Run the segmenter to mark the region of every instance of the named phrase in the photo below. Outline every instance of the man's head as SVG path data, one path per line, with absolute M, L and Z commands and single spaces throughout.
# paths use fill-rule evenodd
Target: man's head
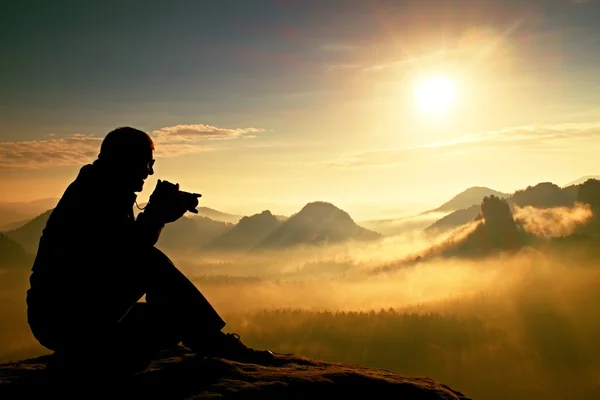
M 102 142 L 98 159 L 112 170 L 118 173 L 118 177 L 127 187 L 136 192 L 140 192 L 143 188 L 143 185 L 146 178 L 154 173 L 153 168 L 154 161 L 153 156 L 154 148 L 154 144 L 150 136 L 146 133 L 140 130 L 129 127 L 120 127 L 108 133 Z

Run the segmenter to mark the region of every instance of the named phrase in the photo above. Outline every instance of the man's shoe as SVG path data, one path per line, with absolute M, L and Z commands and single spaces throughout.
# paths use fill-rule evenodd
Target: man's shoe
M 268 363 L 276 359 L 272 351 L 264 350 L 256 350 L 248 347 L 242 343 L 238 334 L 234 333 L 226 333 L 220 332 L 209 340 L 205 339 L 201 341 L 203 343 L 194 343 L 194 341 L 186 341 L 184 344 L 199 355 L 206 357 L 215 357 L 222 358 L 234 361 L 249 363 Z

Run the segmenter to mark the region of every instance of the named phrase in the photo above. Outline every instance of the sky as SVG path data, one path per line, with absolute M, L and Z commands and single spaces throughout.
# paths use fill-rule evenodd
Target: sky
M 4 4 L 0 19 L 0 80 L 0 201 L 23 201 L 60 196 L 82 166 L 96 158 L 102 138 L 115 127 L 132 126 L 150 133 L 156 143 L 156 174 L 148 179 L 139 200 L 147 199 L 159 178 L 179 183 L 182 189 L 203 194 L 201 205 L 227 212 L 250 215 L 269 208 L 273 213 L 290 215 L 310 201 L 330 201 L 357 219 L 386 218 L 420 212 L 438 205 L 471 186 L 485 186 L 508 193 L 546 180 L 561 185 L 586 175 L 600 173 L 600 83 L 597 70 L 600 60 L 600 4 L 593 0 L 339 0 L 71 1 L 23 1 Z M 422 100 L 418 95 L 433 84 L 434 90 Z M 440 89 L 440 80 L 451 86 L 452 91 Z

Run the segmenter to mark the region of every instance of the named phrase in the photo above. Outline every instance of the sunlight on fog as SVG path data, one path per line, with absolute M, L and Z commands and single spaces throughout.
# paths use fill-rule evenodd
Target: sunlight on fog
M 542 209 L 527 206 L 523 208 L 515 207 L 514 219 L 522 223 L 527 231 L 536 235 L 550 237 L 565 236 L 573 233 L 576 227 L 587 222 L 592 218 L 593 214 L 589 206 L 579 204 L 573 207 L 565 207 Z

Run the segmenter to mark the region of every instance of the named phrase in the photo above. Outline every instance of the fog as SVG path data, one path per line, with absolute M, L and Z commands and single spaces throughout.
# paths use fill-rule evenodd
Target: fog
M 528 232 L 539 236 L 552 237 L 565 236 L 573 233 L 576 227 L 589 221 L 593 215 L 591 210 L 588 205 L 579 204 L 573 207 L 562 207 L 543 209 L 536 208 L 529 206 L 522 208 L 516 207 L 513 214 L 516 221 L 521 223 Z
M 480 222 L 473 223 L 434 239 L 415 232 L 368 243 L 357 242 L 318 248 L 297 248 L 283 251 L 231 253 L 178 253 L 165 250 L 182 271 L 187 274 L 228 322 L 226 330 L 238 332 L 249 345 L 296 353 L 325 360 L 348 362 L 395 370 L 407 375 L 425 375 L 448 384 L 476 399 L 504 399 L 557 398 L 588 399 L 597 397 L 597 377 L 600 370 L 600 324 L 595 316 L 600 312 L 600 265 L 581 248 L 556 251 L 551 247 L 525 248 L 515 253 L 471 260 L 432 258 L 414 265 L 382 272 L 380 267 L 465 238 Z M 27 285 L 27 270 L 3 273 L 0 298 L 5 306 L 0 309 L 0 357 L 2 361 L 41 354 L 45 352 L 31 337 L 25 319 L 24 295 Z M 561 223 L 566 228 L 585 218 L 585 209 L 563 210 Z M 526 221 L 532 210 L 522 209 L 516 212 Z M 556 221 L 556 209 L 547 219 Z
M 402 218 L 361 221 L 358 224 L 364 227 L 378 232 L 386 236 L 395 236 L 409 233 L 416 230 L 421 230 L 449 214 L 449 212 L 428 212 L 426 213 Z

